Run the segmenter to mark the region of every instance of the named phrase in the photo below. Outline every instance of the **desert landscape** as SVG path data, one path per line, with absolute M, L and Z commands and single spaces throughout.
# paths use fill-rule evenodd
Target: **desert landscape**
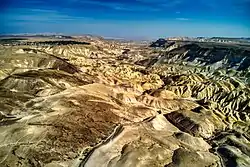
M 91 36 L 48 36 L 5 36 L 0 38 L 0 167 L 148 167 L 250 167 L 250 46 L 249 39 L 179 39 L 175 38 L 141 42 L 135 41 L 105 39 L 101 37 Z

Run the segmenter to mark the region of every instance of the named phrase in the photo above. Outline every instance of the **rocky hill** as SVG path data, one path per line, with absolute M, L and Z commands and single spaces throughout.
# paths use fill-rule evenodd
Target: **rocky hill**
M 16 166 L 31 167 L 35 166 L 56 167 L 72 166 L 77 167 L 125 167 L 129 166 L 156 167 L 164 166 L 169 167 L 205 167 L 209 166 L 220 167 L 242 166 L 246 167 L 250 166 L 250 90 L 249 85 L 250 47 L 242 45 L 188 42 L 169 42 L 161 39 L 148 46 L 144 44 L 112 41 L 107 41 L 88 37 L 83 39 L 73 39 L 77 42 L 50 42 L 40 45 L 27 44 L 0 46 L 0 162 L 1 166 Z

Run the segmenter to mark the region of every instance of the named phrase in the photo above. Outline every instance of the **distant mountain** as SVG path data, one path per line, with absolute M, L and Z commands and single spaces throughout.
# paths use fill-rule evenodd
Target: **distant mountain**
M 156 41 L 151 43 L 150 47 L 168 47 L 174 44 L 176 42 L 166 40 L 166 39 L 161 38 Z
M 67 39 L 71 39 L 74 37 L 65 35 L 49 34 L 9 34 L 11 35 L 5 34 L 7 35 L 3 34 L 5 35 L 0 35 L 0 38 L 40 38 L 38 37 L 42 38 L 46 37 L 46 38 L 50 37 L 48 38 L 54 38 Z

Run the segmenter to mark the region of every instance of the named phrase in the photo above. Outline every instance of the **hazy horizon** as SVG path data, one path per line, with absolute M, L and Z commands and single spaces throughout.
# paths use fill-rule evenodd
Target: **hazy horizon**
M 105 36 L 97 34 L 83 34 L 85 33 L 79 34 L 71 34 L 57 33 L 49 32 L 45 32 L 43 33 L 9 33 L 0 33 L 0 36 L 9 36 L 13 35 L 14 36 L 37 35 L 57 35 L 70 36 L 74 37 L 75 36 L 88 36 L 101 37 L 105 39 L 110 39 L 133 40 L 156 40 L 162 38 L 197 38 L 201 37 L 206 38 L 236 38 L 234 39 L 241 38 L 250 38 L 250 35 L 248 36 L 243 37 L 241 36 L 227 37 L 229 36 L 167 36 L 149 37 L 135 37 L 137 36 L 131 37 L 125 37 L 109 36 Z
M 52 0 L 48 1 L 44 0 L 4 0 L 0 6 L 0 16 L 2 19 L 0 25 L 0 34 L 39 33 L 43 33 L 47 32 L 77 35 L 86 34 L 91 34 L 99 36 L 120 38 L 133 39 L 137 38 L 154 39 L 161 37 L 201 37 L 250 37 L 250 18 L 248 10 L 250 6 L 250 0 L 223 0 L 219 2 L 215 0 L 205 1 L 207 0 L 170 0 L 123 0 L 119 1 L 115 0 Z

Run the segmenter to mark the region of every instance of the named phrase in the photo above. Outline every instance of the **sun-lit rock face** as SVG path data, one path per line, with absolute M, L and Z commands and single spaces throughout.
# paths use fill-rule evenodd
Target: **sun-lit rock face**
M 163 166 L 172 167 L 199 167 L 250 166 L 250 130 L 249 63 L 249 47 L 203 43 L 169 42 L 165 40 L 159 40 L 149 46 L 143 44 L 112 41 L 106 41 L 100 38 L 83 37 L 76 42 L 68 41 L 33 42 L 17 46 L 0 46 L 0 166 L 17 166 L 30 167 L 34 166 L 57 167 L 71 166 L 102 167 L 159 167 Z

